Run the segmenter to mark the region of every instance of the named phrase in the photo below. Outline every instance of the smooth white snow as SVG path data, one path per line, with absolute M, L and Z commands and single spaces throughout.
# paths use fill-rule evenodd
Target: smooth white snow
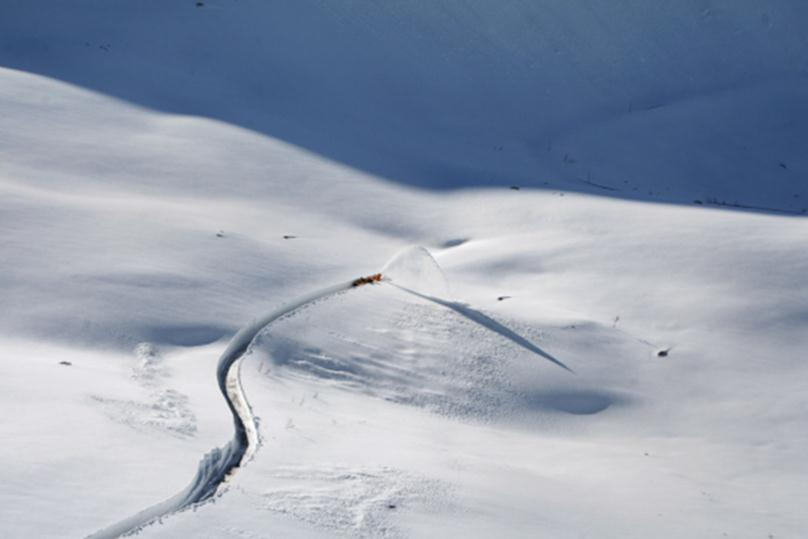
M 806 5 L 795 0 L 765 6 L 747 0 L 692 0 L 659 7 L 640 2 L 485 1 L 264 3 L 244 0 L 140 4 L 116 0 L 59 6 L 36 0 L 12 0 L 0 7 L 0 420 L 0 537 L 85 537 L 183 491 L 204 455 L 232 437 L 232 419 L 217 386 L 216 362 L 238 330 L 259 316 L 323 286 L 383 271 L 390 280 L 306 306 L 261 332 L 243 359 L 241 381 L 263 442 L 214 499 L 143 528 L 140 537 L 258 538 L 269 537 L 802 537 L 806 531 L 807 430 L 808 264 L 806 89 Z M 530 346 L 574 370 L 567 373 Z

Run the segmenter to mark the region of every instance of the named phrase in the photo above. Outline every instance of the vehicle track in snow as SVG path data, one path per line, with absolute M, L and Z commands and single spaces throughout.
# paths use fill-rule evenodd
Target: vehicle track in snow
M 133 533 L 171 513 L 177 512 L 208 500 L 222 491 L 230 477 L 251 459 L 260 443 L 257 425 L 241 385 L 239 360 L 246 354 L 255 338 L 266 326 L 308 304 L 373 281 L 373 278 L 362 278 L 325 288 L 299 298 L 257 319 L 239 331 L 232 339 L 218 361 L 217 370 L 218 385 L 232 414 L 234 423 L 234 436 L 226 445 L 212 450 L 201 459 L 196 475 L 187 487 L 174 496 L 89 535 L 86 539 L 113 539 Z
M 186 488 L 174 496 L 94 533 L 85 539 L 113 539 L 131 534 L 169 514 L 180 511 L 211 499 L 226 488 L 228 479 L 251 459 L 260 445 L 260 437 L 257 425 L 241 384 L 239 360 L 248 352 L 253 341 L 263 329 L 275 321 L 309 304 L 366 284 L 388 283 L 403 292 L 445 307 L 494 332 L 537 355 L 571 372 L 569 367 L 500 323 L 466 305 L 427 295 L 394 283 L 380 273 L 325 288 L 299 298 L 257 319 L 242 329 L 233 337 L 220 357 L 217 367 L 217 379 L 220 390 L 231 412 L 234 423 L 234 436 L 226 445 L 212 450 L 201 459 L 196 475 Z

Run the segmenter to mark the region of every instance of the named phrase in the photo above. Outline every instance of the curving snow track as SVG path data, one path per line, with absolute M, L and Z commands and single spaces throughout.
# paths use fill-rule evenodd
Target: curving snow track
M 258 430 L 250 408 L 241 386 L 238 360 L 244 355 L 259 332 L 274 321 L 308 304 L 355 287 L 357 281 L 350 281 L 311 293 L 263 316 L 242 329 L 234 336 L 220 358 L 217 367 L 217 376 L 219 387 L 231 411 L 234 422 L 234 436 L 225 446 L 211 450 L 201 459 L 197 473 L 189 485 L 178 494 L 88 536 L 87 539 L 113 539 L 133 532 L 170 513 L 176 512 L 209 499 L 220 491 L 228 478 L 251 458 L 259 443 Z
M 221 491 L 230 476 L 250 460 L 260 443 L 257 426 L 242 387 L 238 360 L 243 357 L 260 331 L 276 320 L 308 304 L 361 285 L 382 281 L 390 283 L 399 290 L 450 309 L 567 370 L 571 371 L 567 366 L 498 322 L 465 305 L 426 295 L 393 283 L 377 274 L 370 277 L 357 279 L 320 290 L 297 299 L 290 303 L 257 319 L 239 331 L 232 339 L 220 358 L 217 367 L 217 376 L 219 387 L 231 411 L 234 422 L 234 436 L 225 446 L 212 450 L 201 459 L 196 476 L 183 491 L 168 499 L 90 535 L 86 539 L 113 539 L 133 532 L 170 513 L 176 512 L 209 499 Z

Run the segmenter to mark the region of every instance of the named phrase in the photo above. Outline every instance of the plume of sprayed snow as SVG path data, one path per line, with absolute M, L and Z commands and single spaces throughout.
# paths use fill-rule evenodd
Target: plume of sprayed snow
M 449 286 L 445 275 L 435 259 L 427 249 L 421 246 L 411 246 L 399 252 L 389 260 L 382 270 L 382 275 L 397 284 L 425 295 L 447 298 L 449 297 Z

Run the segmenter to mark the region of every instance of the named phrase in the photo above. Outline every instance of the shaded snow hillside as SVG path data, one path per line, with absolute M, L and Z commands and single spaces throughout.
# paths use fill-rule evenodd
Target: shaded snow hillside
M 289 3 L 252 0 L 158 1 L 101 0 L 67 4 L 36 0 L 9 0 L 0 7 L 0 65 L 56 78 L 163 112 L 207 117 L 261 132 L 394 182 L 426 188 L 518 185 L 664 202 L 713 204 L 802 213 L 808 203 L 808 152 L 803 151 L 808 114 L 807 4 L 799 0 L 764 3 L 747 0 L 687 0 L 652 6 L 644 0 L 586 2 L 489 0 L 391 2 L 303 0 Z

